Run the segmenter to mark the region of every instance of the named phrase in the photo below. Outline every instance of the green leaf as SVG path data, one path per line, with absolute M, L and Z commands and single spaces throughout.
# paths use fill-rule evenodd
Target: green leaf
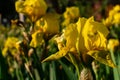
M 39 73 L 37 69 L 34 69 L 35 79 L 36 80 L 41 80 L 39 74 Z
M 10 79 L 8 72 L 8 65 L 7 65 L 5 60 L 3 56 L 2 57 L 2 52 L 0 48 L 0 80 L 8 80 L 9 77 Z M 7 77 L 6 78 L 6 76 L 7 76 Z
M 68 78 L 68 80 L 77 80 L 77 78 L 74 72 L 68 68 L 68 66 L 61 61 L 59 59 L 59 62 L 62 66 Z
M 111 56 L 109 52 L 102 50 L 100 51 L 96 50 L 92 50 L 94 51 L 89 51 L 87 54 L 94 58 L 94 59 L 98 61 L 111 67 L 115 67 L 115 65 L 112 60 Z
M 118 68 L 114 68 L 113 70 L 114 80 L 120 80 L 120 78 Z
M 56 62 L 53 62 L 51 63 L 49 69 L 50 67 L 50 80 L 57 80 L 56 76 L 57 78 L 56 74 L 55 63 Z

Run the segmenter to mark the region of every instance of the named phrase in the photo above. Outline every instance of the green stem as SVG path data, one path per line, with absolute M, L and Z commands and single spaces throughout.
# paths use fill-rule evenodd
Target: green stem
M 76 61 L 72 55 L 73 54 L 68 54 L 70 58 L 71 61 L 75 67 L 78 75 L 78 80 L 80 76 L 80 71 L 78 65 Z
M 17 79 L 20 80 L 24 80 L 22 73 L 17 63 L 18 62 L 15 62 L 16 68 L 15 72 L 16 70 Z

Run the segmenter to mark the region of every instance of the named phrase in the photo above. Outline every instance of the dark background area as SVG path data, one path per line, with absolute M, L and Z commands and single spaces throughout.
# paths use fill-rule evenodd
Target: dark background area
M 1 21 L 0 22 L 4 24 L 4 25 L 9 24 L 10 24 L 11 19 L 17 19 L 18 17 L 18 15 L 16 11 L 15 10 L 15 1 L 17 0 L 0 0 L 0 9 Z M 60 2 L 60 0 L 49 0 L 49 2 L 51 2 L 53 6 L 53 8 L 57 11 L 55 12 L 62 13 L 65 11 L 65 7 L 68 6 L 73 6 L 75 1 L 81 2 L 82 5 L 86 6 L 87 3 L 89 3 L 93 5 L 94 5 L 95 1 L 101 2 L 100 3 L 104 1 L 105 0 L 87 0 L 89 1 L 83 0 L 64 0 L 68 2 L 67 5 L 61 4 L 63 5 L 59 4 Z M 107 5 L 113 5 L 120 4 L 120 0 L 107 0 Z
M 17 0 L 0 0 L 0 9 L 1 19 L 2 17 L 1 22 L 4 24 L 9 24 L 11 19 L 13 19 L 17 18 L 17 12 L 15 10 L 15 1 Z

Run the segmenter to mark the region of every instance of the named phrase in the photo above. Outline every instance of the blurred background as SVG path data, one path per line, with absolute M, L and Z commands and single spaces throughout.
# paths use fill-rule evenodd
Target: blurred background
M 76 5 L 80 7 L 81 10 L 80 11 L 81 16 L 87 17 L 91 15 L 94 15 L 95 16 L 97 20 L 101 20 L 102 17 L 106 17 L 107 16 L 110 9 L 112 9 L 113 6 L 117 4 L 120 4 L 120 0 L 113 0 L 115 1 L 111 0 L 86 0 L 88 1 L 84 0 L 46 0 L 46 2 L 51 6 L 52 4 L 52 9 L 53 7 L 56 11 L 56 12 L 61 14 L 65 11 L 66 7 L 71 6 L 76 6 Z M 10 24 L 10 20 L 13 19 L 18 19 L 19 17 L 19 16 L 15 9 L 15 1 L 17 0 L 0 0 L 0 23 L 4 24 L 5 25 Z

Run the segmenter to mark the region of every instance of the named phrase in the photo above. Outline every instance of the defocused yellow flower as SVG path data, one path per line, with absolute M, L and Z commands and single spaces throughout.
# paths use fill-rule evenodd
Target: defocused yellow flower
M 43 27 L 45 24 L 45 22 L 43 18 L 41 18 L 35 22 L 34 31 L 38 31 L 39 30 L 43 31 Z
M 111 11 L 110 9 L 109 16 L 111 16 L 111 18 L 114 14 L 119 13 L 120 9 L 120 5 L 116 5 L 116 7 L 115 5 Z
M 110 17 L 106 18 L 104 21 L 103 19 L 103 24 L 107 26 L 113 25 L 112 24 L 112 19 L 113 18 Z
M 115 47 L 119 46 L 119 40 L 117 39 L 110 39 L 107 46 L 109 50 L 113 50 L 114 52 Z
M 4 57 L 7 53 L 8 52 L 9 52 L 13 55 L 17 53 L 18 53 L 19 49 L 19 47 L 20 47 L 18 43 L 19 41 L 19 39 L 14 37 L 8 37 L 8 38 L 5 43 L 3 51 L 2 52 Z
M 73 23 L 78 19 L 80 15 L 79 8 L 74 6 L 70 7 L 67 7 L 66 10 L 63 15 L 65 19 L 62 24 L 63 26 L 67 26 L 71 23 Z
M 114 16 L 114 19 L 113 24 L 120 24 L 120 11 L 118 14 L 117 12 Z
M 119 24 L 120 24 L 120 5 L 115 5 L 117 6 L 113 7 L 113 9 L 109 11 L 109 14 L 104 23 L 106 24 L 104 25 L 110 26 L 112 24 L 116 24 L 114 25 Z
M 40 18 L 40 17 L 46 13 L 47 7 L 47 6 L 44 0 L 26 0 L 24 1 L 17 1 L 15 5 L 16 7 L 16 11 L 20 13 L 22 13 L 28 16 L 33 22 Z
M 109 17 L 113 17 L 113 16 L 116 12 L 117 11 L 111 10 L 109 12 Z
M 113 9 L 113 10 L 118 12 L 120 9 L 120 5 L 116 5 Z
M 37 31 L 35 31 L 32 35 L 32 39 L 30 43 L 30 46 L 35 48 L 40 45 L 42 44 L 43 38 L 43 32 L 39 30 Z
M 59 21 L 60 15 L 59 15 L 56 13 L 47 13 L 46 15 L 41 18 L 37 21 L 36 21 L 35 25 L 34 29 L 35 27 L 35 31 L 38 30 L 43 30 L 43 32 L 53 34 L 55 34 L 59 32 L 59 27 L 60 29 L 59 25 Z
M 15 6 L 17 12 L 21 13 L 25 12 L 23 10 L 24 8 L 23 3 L 24 5 L 24 1 L 20 0 L 22 1 L 16 1 Z
M 50 13 L 46 14 L 46 15 L 42 17 L 45 21 L 43 28 L 43 31 L 46 33 L 54 34 L 59 32 L 59 18 L 60 16 L 58 14 L 54 13 Z
M 69 19 L 67 18 L 74 19 L 79 17 L 79 8 L 74 6 L 72 7 L 67 7 L 66 10 L 63 15 L 64 15 L 64 18 Z

